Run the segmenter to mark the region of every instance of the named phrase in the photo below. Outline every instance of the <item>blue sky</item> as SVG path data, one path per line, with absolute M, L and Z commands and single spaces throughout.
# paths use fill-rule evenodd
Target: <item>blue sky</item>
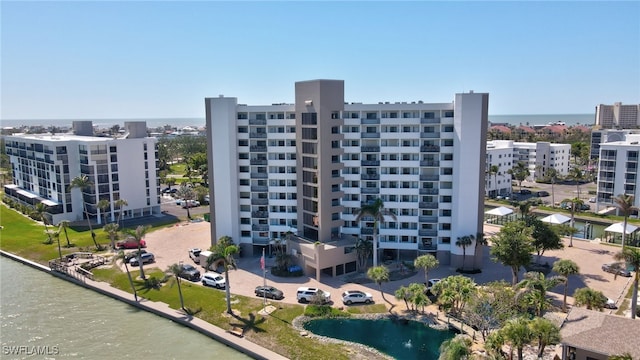
M 294 81 L 322 78 L 345 80 L 345 100 L 359 102 L 400 101 L 451 102 L 458 91 L 490 92 L 490 114 L 552 114 L 593 113 L 597 103 L 640 103 L 640 2 L 426 2 L 219 2 L 211 1 L 189 2 L 52 2 L 1 1 L 0 119 L 43 119 L 204 117 L 204 98 L 221 95 L 238 97 L 239 102 L 255 105 L 294 101 Z

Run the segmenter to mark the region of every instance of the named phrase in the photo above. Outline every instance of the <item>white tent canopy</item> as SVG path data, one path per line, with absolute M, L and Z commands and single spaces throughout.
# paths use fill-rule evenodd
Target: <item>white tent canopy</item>
M 571 220 L 571 218 L 561 214 L 552 214 L 540 220 L 544 222 L 552 224 L 563 224 Z
M 616 223 L 611 225 L 604 230 L 606 232 L 620 233 L 620 235 L 623 231 L 623 229 L 624 223 L 620 222 L 621 223 Z M 626 230 L 625 233 L 627 234 L 631 234 L 636 231 L 639 228 L 633 225 L 627 224 Z
M 503 216 L 508 215 L 513 213 L 513 210 L 509 208 L 501 206 L 502 207 L 495 208 L 491 210 L 485 212 L 485 214 L 499 216 Z

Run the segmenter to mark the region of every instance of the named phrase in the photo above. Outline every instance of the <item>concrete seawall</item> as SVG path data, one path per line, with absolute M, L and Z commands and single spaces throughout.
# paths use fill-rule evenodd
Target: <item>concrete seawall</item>
M 140 309 L 158 315 L 199 332 L 219 342 L 235 349 L 255 359 L 288 359 L 268 349 L 264 348 L 245 339 L 231 334 L 222 329 L 200 319 L 171 308 L 165 303 L 150 301 L 139 297 L 139 301 L 135 301 L 133 294 L 114 288 L 103 282 L 98 282 L 88 279 L 79 280 L 61 273 L 52 270 L 48 267 L 5 251 L 0 250 L 0 255 L 49 274 L 56 277 L 97 292 L 123 302 Z

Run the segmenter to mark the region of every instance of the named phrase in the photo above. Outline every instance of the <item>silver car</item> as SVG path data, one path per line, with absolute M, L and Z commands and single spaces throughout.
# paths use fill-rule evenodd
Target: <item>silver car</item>
M 368 304 L 373 303 L 373 299 L 372 294 L 356 290 L 351 291 L 345 291 L 342 295 L 342 300 L 344 304 L 349 305 L 356 303 L 363 303 Z

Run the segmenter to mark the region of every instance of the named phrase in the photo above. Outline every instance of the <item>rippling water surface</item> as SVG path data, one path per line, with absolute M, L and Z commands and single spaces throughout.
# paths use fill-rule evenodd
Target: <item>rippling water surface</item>
M 222 359 L 250 359 L 247 356 L 193 330 L 57 278 L 0 256 L 0 359 L 57 359 L 66 358 L 89 359 L 208 359 L 215 357 Z

